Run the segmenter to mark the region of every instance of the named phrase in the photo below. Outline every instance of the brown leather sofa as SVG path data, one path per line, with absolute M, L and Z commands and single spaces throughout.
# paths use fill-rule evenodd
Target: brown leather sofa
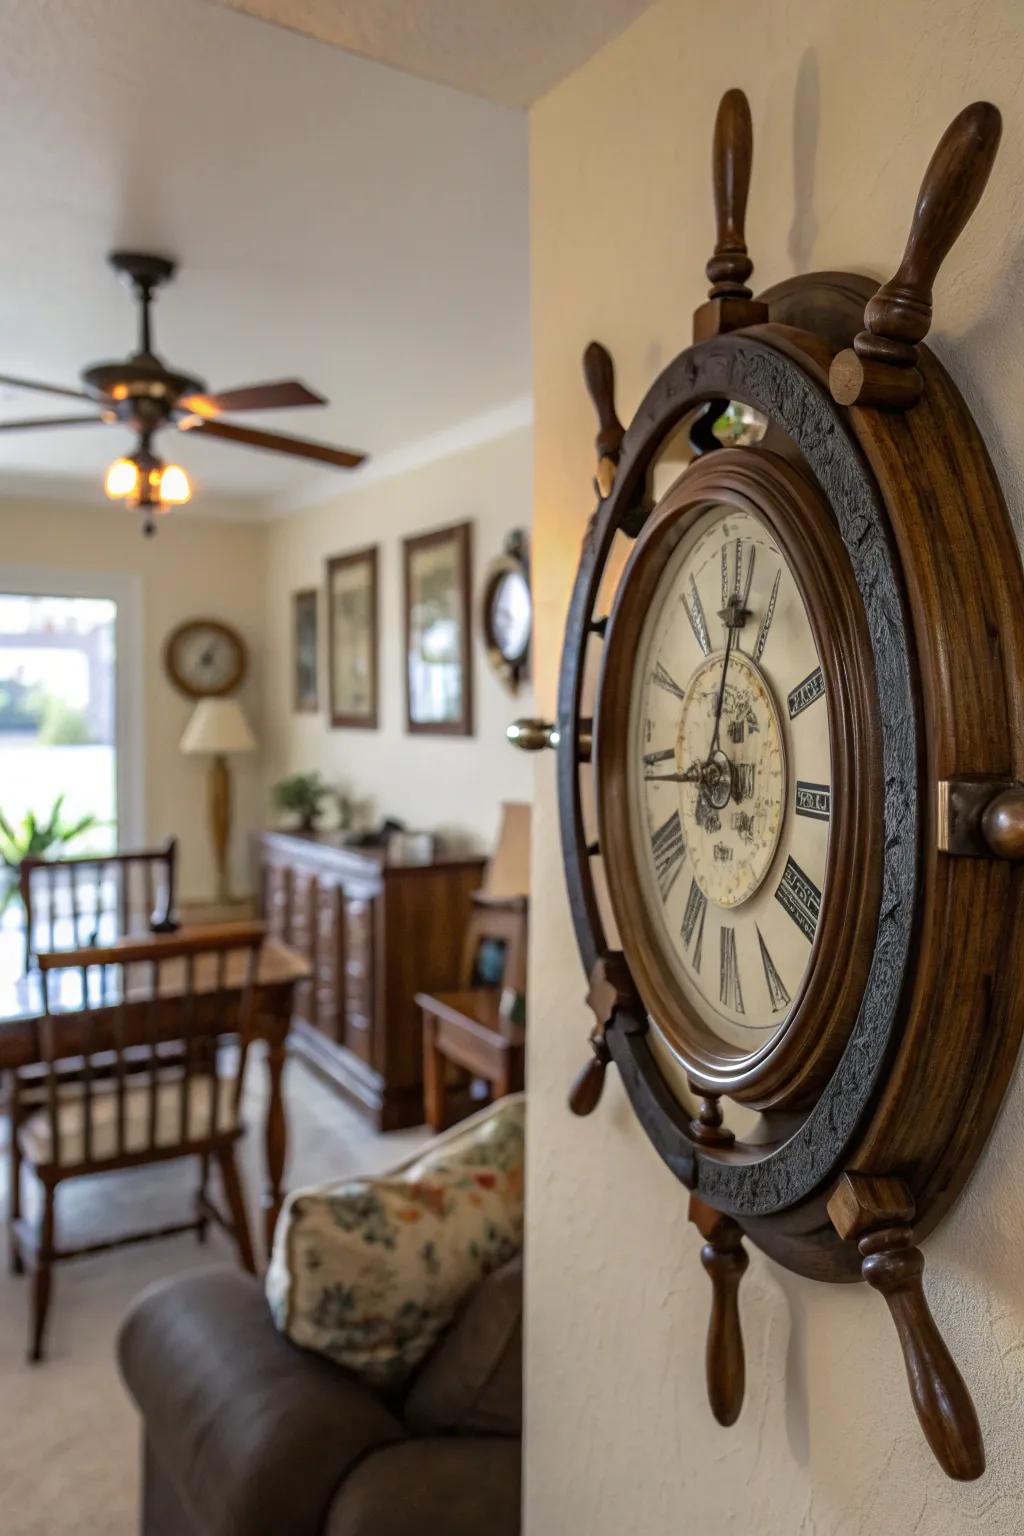
M 521 1346 L 522 1277 L 518 1258 L 483 1281 L 402 1396 L 385 1399 L 347 1371 L 294 1346 L 274 1330 L 259 1283 L 232 1269 L 201 1271 L 161 1283 L 142 1294 L 124 1323 L 119 1338 L 120 1368 L 144 1420 L 144 1482 L 141 1536 L 482 1536 L 517 1536 L 520 1528 Z

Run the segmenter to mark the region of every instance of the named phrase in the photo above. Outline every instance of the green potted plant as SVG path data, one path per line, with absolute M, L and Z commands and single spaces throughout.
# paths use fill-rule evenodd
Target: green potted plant
M 69 823 L 61 820 L 65 794 L 57 796 L 47 818 L 41 819 L 30 809 L 15 826 L 0 811 L 0 858 L 5 876 L 0 893 L 0 918 L 19 893 L 18 877 L 22 860 L 31 857 L 57 856 L 63 854 L 69 845 L 88 831 L 99 825 L 98 819 L 91 813 Z
M 291 774 L 274 785 L 271 793 L 274 806 L 281 811 L 295 815 L 299 818 L 299 829 L 307 833 L 314 830 L 318 814 L 325 800 L 330 799 L 334 792 L 323 780 L 319 772 Z

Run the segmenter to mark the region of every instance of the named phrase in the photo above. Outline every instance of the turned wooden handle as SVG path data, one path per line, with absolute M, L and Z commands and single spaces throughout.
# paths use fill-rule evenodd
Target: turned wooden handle
M 922 1286 L 924 1257 L 913 1241 L 914 1200 L 908 1186 L 900 1179 L 847 1172 L 842 1175 L 828 1203 L 828 1213 L 841 1239 L 858 1241 L 864 1280 L 884 1296 L 900 1339 L 913 1405 L 929 1446 L 946 1474 L 957 1480 L 973 1480 L 985 1470 L 985 1454 L 980 1428 L 971 1396 L 929 1310 Z
M 930 161 L 920 189 L 902 262 L 894 276 L 877 291 L 865 308 L 865 328 L 854 339 L 853 348 L 840 353 L 831 366 L 830 387 L 838 403 L 904 408 L 919 399 L 923 385 L 916 367 L 918 345 L 928 333 L 932 319 L 932 290 L 939 268 L 979 202 L 992 168 L 1001 136 L 1001 116 L 995 105 L 982 101 L 966 107 L 946 129 Z
M 750 1261 L 742 1245 L 743 1231 L 733 1219 L 716 1211 L 695 1196 L 691 1196 L 690 1218 L 705 1238 L 701 1251 L 701 1262 L 711 1281 L 712 1300 L 705 1354 L 705 1367 L 708 1401 L 715 1419 L 724 1426 L 733 1425 L 741 1412 L 745 1388 L 745 1359 L 738 1303 L 738 1289 Z
M 958 1480 L 976 1480 L 985 1470 L 985 1454 L 980 1427 L 971 1395 L 935 1323 L 922 1289 L 924 1259 L 907 1228 L 894 1228 L 871 1234 L 860 1242 L 863 1278 L 884 1296 L 898 1333 L 915 1411 L 931 1449 L 947 1475 Z
M 617 415 L 614 400 L 615 377 L 613 361 L 609 352 L 600 342 L 592 341 L 583 354 L 583 365 L 585 381 L 597 415 L 599 429 L 594 441 L 599 460 L 608 459 L 617 463 L 625 430 Z
M 572 1083 L 568 1097 L 568 1104 L 572 1113 L 579 1117 L 585 1117 L 592 1113 L 601 1099 L 609 1057 L 605 1046 L 603 1055 L 596 1052 L 585 1064 Z
M 748 101 L 742 89 L 732 88 L 722 97 L 715 121 L 712 156 L 713 189 L 717 236 L 714 252 L 706 267 L 710 298 L 731 297 L 749 299 L 752 292 L 745 284 L 753 270 L 745 239 L 745 217 L 750 184 L 753 147 L 752 119 Z

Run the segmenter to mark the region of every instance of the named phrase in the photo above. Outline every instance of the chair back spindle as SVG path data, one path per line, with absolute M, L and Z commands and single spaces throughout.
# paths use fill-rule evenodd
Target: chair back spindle
M 150 931 L 167 934 L 177 927 L 174 917 L 176 885 L 177 839 L 171 838 L 158 848 L 61 859 L 31 857 L 22 861 L 19 874 L 20 891 L 25 917 L 25 970 L 33 969 L 34 958 L 40 951 L 75 950 Z

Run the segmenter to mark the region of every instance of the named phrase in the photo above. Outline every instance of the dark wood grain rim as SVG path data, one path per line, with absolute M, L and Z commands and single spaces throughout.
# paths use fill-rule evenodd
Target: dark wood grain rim
M 611 902 L 636 982 L 650 1012 L 677 1049 L 696 1090 L 728 1096 L 757 1108 L 807 1103 L 826 1080 L 850 1034 L 863 994 L 878 915 L 881 847 L 881 777 L 875 683 L 861 598 L 827 504 L 810 478 L 772 452 L 751 448 L 716 452 L 693 464 L 661 502 L 639 537 L 620 582 L 608 629 L 595 722 L 595 760 L 601 846 Z M 825 901 L 805 983 L 784 1029 L 754 1052 L 723 1052 L 698 1015 L 689 1008 L 660 952 L 645 905 L 633 899 L 641 877 L 629 831 L 627 737 L 636 637 L 667 559 L 709 504 L 728 504 L 757 516 L 777 541 L 802 593 L 826 681 L 832 749 L 833 807 Z

